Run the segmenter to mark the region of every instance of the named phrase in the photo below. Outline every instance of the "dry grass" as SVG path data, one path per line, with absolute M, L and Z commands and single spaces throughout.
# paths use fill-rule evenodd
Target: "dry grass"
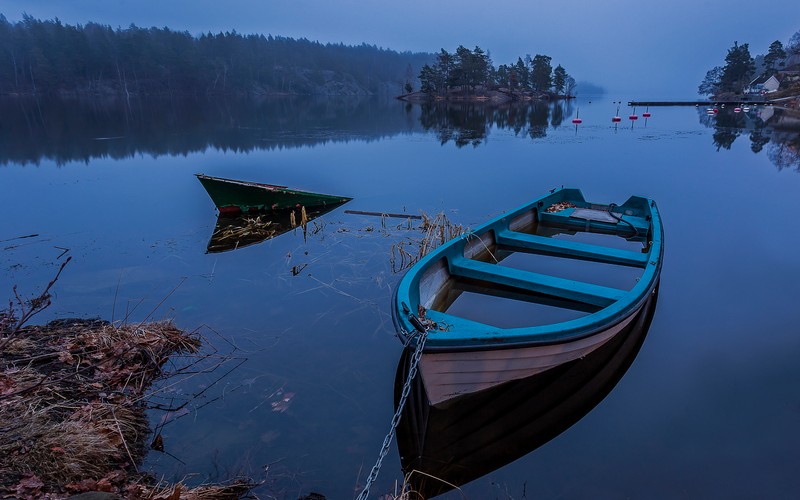
M 433 218 L 422 212 L 422 223 L 420 227 L 422 234 L 419 238 L 414 238 L 392 245 L 390 259 L 393 272 L 397 273 L 409 268 L 433 250 L 451 239 L 465 234 L 466 230 L 462 225 L 452 223 L 442 211 Z
M 550 213 L 558 212 L 570 208 L 576 208 L 576 205 L 572 204 L 573 203 L 566 201 L 558 202 L 551 205 L 544 211 Z
M 298 210 L 292 210 L 287 212 L 265 213 L 255 216 L 246 215 L 233 218 L 227 217 L 220 217 L 214 232 L 211 237 L 207 249 L 211 252 L 226 251 L 244 247 L 273 238 L 298 227 L 302 229 L 304 238 L 307 236 L 308 226 L 318 214 L 313 212 L 310 217 L 305 207 L 301 206 Z M 316 235 L 323 227 L 315 223 L 311 233 Z
M 255 217 L 243 217 L 238 223 L 222 227 L 217 230 L 213 233 L 212 238 L 222 244 L 234 244 L 241 240 L 250 238 L 255 239 L 259 238 L 264 239 L 270 238 L 276 234 L 278 230 L 273 221 L 265 220 L 260 216 Z
M 414 487 L 414 483 L 423 482 L 428 482 L 434 484 L 439 483 L 446 485 L 447 489 L 451 489 L 459 493 L 462 498 L 466 499 L 466 496 L 459 486 L 422 471 L 414 470 L 406 474 L 402 484 L 395 483 L 394 491 L 378 496 L 379 500 L 424 500 L 428 497 Z
M 181 484 L 165 487 L 148 486 L 152 479 L 138 473 L 137 465 L 145 455 L 147 440 L 150 432 L 145 412 L 147 392 L 153 382 L 163 376 L 162 367 L 174 353 L 196 353 L 201 346 L 200 339 L 168 322 L 116 326 L 100 320 L 60 320 L 41 326 L 17 327 L 15 321 L 6 321 L 0 336 L 0 399 L 0 481 L 6 494 L 19 498 L 61 498 L 71 494 L 94 490 L 121 493 L 127 498 L 198 499 L 239 498 L 254 486 L 245 480 L 231 485 L 204 486 L 192 489 Z M 8 311 L 5 318 L 13 317 L 13 311 Z
M 148 487 L 142 486 L 139 492 L 140 498 L 158 500 L 235 500 L 241 498 L 249 492 L 254 486 L 252 482 L 248 479 L 236 479 L 224 484 L 212 484 L 199 486 L 190 488 L 181 483 L 173 485 L 159 484 Z

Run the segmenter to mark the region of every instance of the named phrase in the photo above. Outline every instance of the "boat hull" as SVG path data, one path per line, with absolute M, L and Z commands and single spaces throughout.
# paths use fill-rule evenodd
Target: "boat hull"
M 293 209 L 301 207 L 311 208 L 315 207 L 334 206 L 350 201 L 352 198 L 296 190 L 281 186 L 241 181 L 208 176 L 201 174 L 195 174 L 221 213 L 227 215 L 237 215 L 241 213 L 256 212 L 272 212 Z
M 639 313 L 639 308 L 621 321 L 590 336 L 563 343 L 503 349 L 493 349 L 447 352 L 433 352 L 423 353 L 420 362 L 420 369 L 430 404 L 439 406 L 456 399 L 460 396 L 486 390 L 504 383 L 529 377 L 568 362 L 585 357 L 602 346 L 630 324 L 631 320 Z

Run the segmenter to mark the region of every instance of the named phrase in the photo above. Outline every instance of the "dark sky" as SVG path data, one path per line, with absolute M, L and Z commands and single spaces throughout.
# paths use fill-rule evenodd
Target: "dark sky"
M 599 84 L 621 99 L 692 98 L 707 69 L 724 63 L 724 57 L 734 41 L 750 44 L 751 55 L 764 54 L 775 39 L 785 43 L 800 27 L 800 4 L 795 0 L 773 0 L 767 3 L 741 0 L 609 0 L 507 1 L 437 0 L 0 0 L 0 10 L 11 22 L 20 20 L 23 12 L 40 19 L 58 18 L 69 25 L 91 21 L 117 26 L 165 27 L 194 34 L 234 30 L 243 34 L 260 33 L 346 44 L 367 43 L 394 50 L 436 52 L 443 48 L 451 52 L 459 45 L 488 50 L 495 65 L 515 62 L 518 56 L 547 54 L 577 79 Z

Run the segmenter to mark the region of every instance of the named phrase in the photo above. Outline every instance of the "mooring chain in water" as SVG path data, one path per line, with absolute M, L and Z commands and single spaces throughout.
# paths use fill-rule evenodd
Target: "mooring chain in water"
M 403 409 L 411 389 L 411 384 L 416 375 L 417 369 L 427 337 L 428 330 L 424 327 L 419 333 L 416 348 L 412 357 L 408 374 L 404 384 L 399 402 L 395 413 L 392 419 L 389 433 L 385 437 L 378 459 L 367 478 L 364 488 L 358 496 L 356 500 L 367 500 L 371 485 L 377 478 L 383 460 L 388 453 L 392 441 L 397 427 L 399 424 Z M 402 334 L 407 335 L 404 330 Z

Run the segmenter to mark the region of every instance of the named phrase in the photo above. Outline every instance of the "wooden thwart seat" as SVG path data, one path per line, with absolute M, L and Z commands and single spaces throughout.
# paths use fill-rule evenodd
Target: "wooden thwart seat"
M 448 267 L 450 274 L 463 277 L 502 285 L 533 292 L 601 307 L 609 306 L 624 296 L 626 291 L 532 272 L 515 269 L 495 264 L 487 263 L 459 256 L 454 258 L 448 258 Z
M 509 247 L 530 252 L 604 263 L 621 265 L 640 268 L 646 267 L 648 260 L 648 255 L 631 251 L 611 248 L 595 245 L 551 238 L 508 230 L 501 230 L 496 233 L 496 241 L 498 245 Z

